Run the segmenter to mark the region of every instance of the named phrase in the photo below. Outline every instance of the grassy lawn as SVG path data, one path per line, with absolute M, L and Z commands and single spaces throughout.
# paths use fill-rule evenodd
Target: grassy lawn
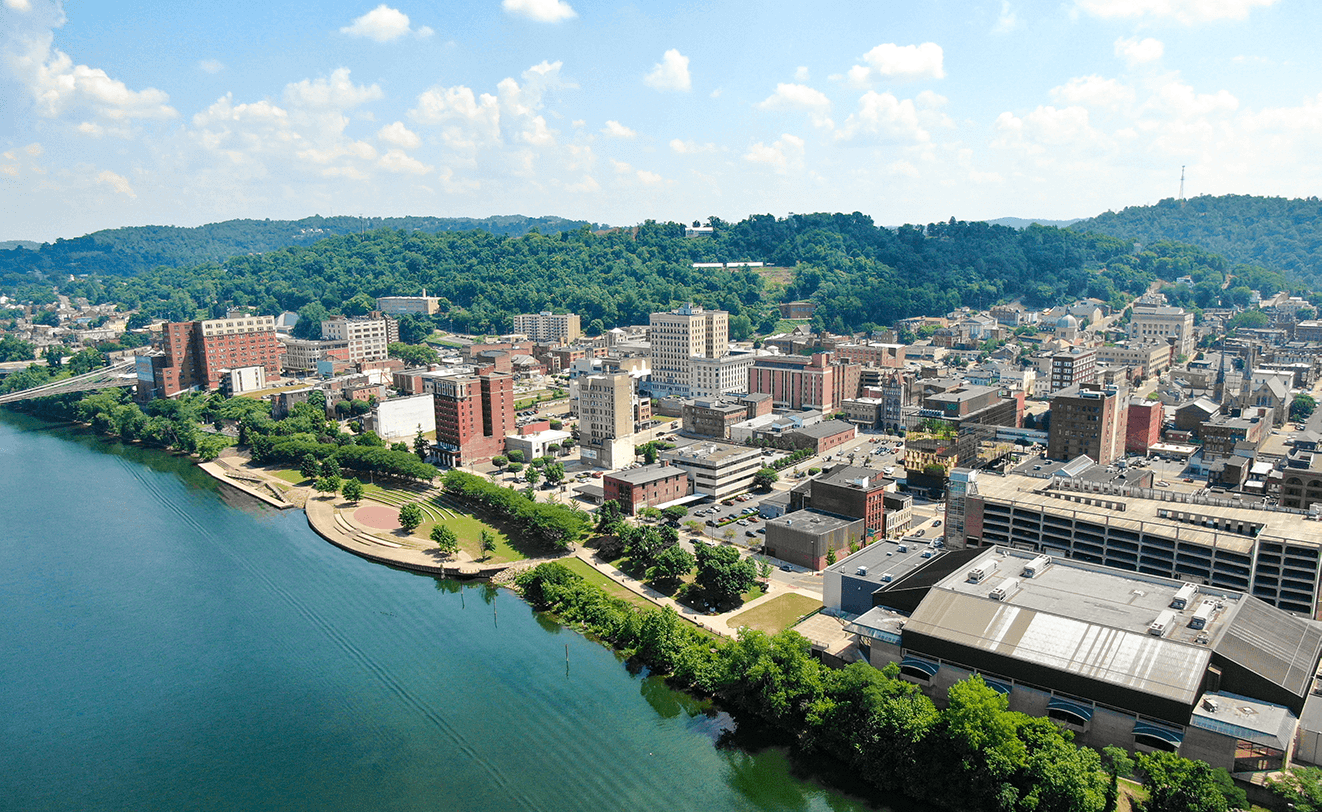
M 307 479 L 297 470 L 272 467 L 264 469 L 268 474 L 295 485 L 311 485 L 312 481 Z
M 1148 791 L 1139 783 L 1129 779 L 1121 778 L 1119 782 L 1119 796 L 1117 802 L 1117 812 L 1131 812 L 1133 807 L 1132 801 L 1136 799 L 1140 801 L 1147 800 L 1149 796 Z
M 808 320 L 791 320 L 779 319 L 769 335 L 772 335 L 791 332 L 795 327 L 802 326 L 807 327 L 812 323 Z
M 821 602 L 800 594 L 785 594 L 752 609 L 747 610 L 731 618 L 726 622 L 733 628 L 744 626 L 770 634 L 774 634 L 792 626 L 803 616 L 821 607 Z
M 575 557 L 569 557 L 560 561 L 566 568 L 581 576 L 590 583 L 601 588 L 612 597 L 619 598 L 639 607 L 654 608 L 655 604 L 621 585 L 604 575 L 582 560 Z

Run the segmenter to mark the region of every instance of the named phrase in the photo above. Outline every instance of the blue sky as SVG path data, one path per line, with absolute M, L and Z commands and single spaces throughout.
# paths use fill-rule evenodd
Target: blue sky
M 1311 53 L 1322 9 L 1303 0 L 1092 0 L 952 2 L 603 3 L 584 0 L 319 0 L 184 4 L 0 0 L 0 239 L 54 239 L 122 225 L 197 224 L 239 217 L 296 218 L 314 214 L 473 216 L 552 214 L 613 224 L 810 211 L 863 211 L 882 224 L 1012 216 L 1070 219 L 1177 194 L 1181 165 L 1187 165 L 1186 194 L 1316 195 L 1322 178 L 1322 65 Z

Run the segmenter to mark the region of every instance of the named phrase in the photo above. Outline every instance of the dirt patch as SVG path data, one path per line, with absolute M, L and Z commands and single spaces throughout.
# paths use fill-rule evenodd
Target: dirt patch
M 383 530 L 396 530 L 402 527 L 398 519 L 399 513 L 397 508 L 380 505 L 370 505 L 357 508 L 353 514 L 353 520 L 363 526 Z

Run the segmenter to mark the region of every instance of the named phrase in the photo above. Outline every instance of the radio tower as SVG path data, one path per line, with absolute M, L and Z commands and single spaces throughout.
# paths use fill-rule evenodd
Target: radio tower
M 1179 195 L 1179 200 L 1183 206 L 1185 198 L 1184 193 L 1185 169 L 1185 166 L 1182 165 L 1181 169 L 1181 173 Z

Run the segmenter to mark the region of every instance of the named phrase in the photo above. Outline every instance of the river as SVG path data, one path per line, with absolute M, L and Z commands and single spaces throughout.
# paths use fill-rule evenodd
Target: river
M 783 751 L 771 747 L 755 753 L 714 744 L 729 721 L 654 678 L 631 674 L 613 652 L 537 614 L 509 591 L 410 574 L 360 560 L 325 543 L 308 528 L 301 511 L 277 512 L 218 485 L 182 457 L 100 441 L 86 433 L 0 412 L 0 757 L 0 809 L 9 810 L 506 810 L 865 810 L 864 803 L 793 775 Z

